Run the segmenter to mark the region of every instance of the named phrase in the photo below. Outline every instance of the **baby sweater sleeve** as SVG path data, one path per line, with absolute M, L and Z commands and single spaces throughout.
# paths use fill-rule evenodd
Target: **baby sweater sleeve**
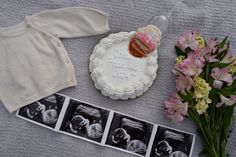
M 99 10 L 91 8 L 81 7 L 68 7 L 70 8 L 65 8 L 45 11 L 32 15 L 30 19 L 31 23 L 37 27 L 46 31 L 58 37 L 59 38 L 66 38 L 79 37 L 95 35 L 104 33 L 108 31 L 109 31 L 108 18 L 108 14 Z

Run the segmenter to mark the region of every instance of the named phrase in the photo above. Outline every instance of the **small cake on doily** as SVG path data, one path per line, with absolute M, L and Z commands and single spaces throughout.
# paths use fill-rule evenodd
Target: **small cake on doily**
M 156 77 L 156 72 L 158 68 L 158 64 L 157 61 L 158 57 L 157 50 L 160 44 L 161 32 L 156 26 L 152 25 L 148 25 L 148 26 L 138 29 L 138 31 L 128 32 L 122 32 L 111 34 L 107 37 L 100 40 L 100 42 L 96 45 L 90 58 L 90 63 L 89 68 L 91 73 L 91 77 L 94 82 L 95 87 L 101 91 L 103 95 L 108 96 L 113 99 L 123 99 L 134 98 L 141 95 L 150 88 L 153 82 Z

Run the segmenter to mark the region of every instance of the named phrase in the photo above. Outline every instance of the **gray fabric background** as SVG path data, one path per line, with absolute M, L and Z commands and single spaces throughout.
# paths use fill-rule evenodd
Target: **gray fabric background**
M 163 102 L 170 94 L 174 88 L 174 78 L 171 72 L 174 63 L 175 55 L 173 49 L 174 44 L 181 33 L 186 30 L 199 30 L 205 35 L 222 38 L 226 35 L 230 35 L 231 43 L 231 48 L 235 53 L 236 47 L 236 1 L 230 0 L 184 0 L 173 12 L 173 23 L 170 34 L 162 40 L 161 46 L 159 50 L 159 69 L 157 78 L 150 90 L 140 97 L 136 99 L 127 101 L 115 101 L 103 96 L 100 92 L 95 89 L 89 76 L 88 65 L 89 57 L 93 48 L 98 41 L 107 34 L 94 37 L 79 38 L 62 40 L 74 64 L 79 85 L 77 87 L 63 90 L 62 93 L 78 99 L 111 109 L 153 122 L 195 133 L 195 127 L 193 123 L 187 119 L 180 125 L 173 124 L 163 116 Z M 0 157 L 7 157 L 75 157 L 131 157 L 132 155 L 109 148 L 103 147 L 75 138 L 57 133 L 20 119 L 13 114 L 9 114 L 1 103 L 0 106 Z M 168 11 L 176 4 L 177 0 L 170 0 L 166 1 L 162 0 L 99 0 L 30 0 L 0 0 L 0 26 L 9 26 L 21 22 L 25 15 L 29 15 L 47 9 L 54 9 L 72 6 L 86 6 L 98 8 L 109 13 L 110 15 L 109 21 L 111 32 L 127 31 L 134 30 L 143 25 L 152 15 L 164 13 Z M 236 144 L 236 126 L 234 125 L 233 132 L 230 137 L 228 148 L 230 156 L 235 157 L 236 152 L 235 148 Z M 197 157 L 201 148 L 201 141 L 197 135 L 196 142 L 192 156 Z

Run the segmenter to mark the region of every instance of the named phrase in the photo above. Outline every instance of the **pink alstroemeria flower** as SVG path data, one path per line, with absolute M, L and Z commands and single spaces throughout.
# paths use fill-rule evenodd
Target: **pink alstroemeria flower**
M 179 122 L 183 121 L 183 116 L 187 115 L 188 105 L 188 103 L 187 102 L 183 103 L 180 99 L 180 97 L 176 94 L 178 93 L 174 93 L 171 97 L 170 99 L 165 101 L 165 114 L 167 117 L 168 118 L 175 122 Z
M 187 76 L 198 76 L 202 71 L 202 69 L 204 65 L 205 60 L 204 59 L 198 51 L 196 51 L 191 53 L 190 53 L 187 58 L 182 61 L 182 62 L 175 65 L 175 69 L 178 71 L 179 71 Z
M 225 56 L 220 62 L 221 63 L 230 63 L 234 61 L 234 57 L 231 51 L 232 50 L 228 50 L 227 54 Z
M 225 97 L 226 96 L 220 95 L 221 100 L 222 101 L 218 103 L 217 102 L 216 107 L 220 107 L 225 104 L 225 106 L 231 106 L 236 103 L 236 101 L 234 99 Z
M 207 47 L 202 48 L 201 50 L 197 50 L 199 54 L 200 52 L 201 56 L 205 56 L 204 57 L 207 61 L 211 63 L 213 62 L 217 62 L 220 60 L 215 57 L 218 55 L 213 54 L 212 51 L 213 51 L 212 48 L 211 48 L 207 46 Z
M 212 69 L 211 76 L 215 79 L 213 83 L 213 86 L 216 88 L 221 88 L 223 84 L 222 80 L 223 81 L 224 81 L 228 83 L 229 84 L 230 84 L 234 81 L 233 80 L 232 76 L 228 73 L 229 71 L 227 67 L 223 68 L 216 68 Z
M 210 53 L 215 53 L 215 52 L 217 49 L 216 45 L 217 47 L 217 40 L 214 40 L 209 38 L 207 41 L 207 48 L 208 48 Z
M 223 84 L 223 81 L 218 80 L 214 80 L 213 83 L 213 87 L 217 88 L 218 89 L 222 88 Z
M 216 58 L 217 55 L 208 54 L 206 55 L 205 56 L 206 60 L 210 63 L 217 62 L 219 62 L 219 59 Z
M 196 39 L 198 34 L 199 33 L 195 32 L 189 31 L 191 32 L 186 32 L 182 34 L 177 43 L 177 44 L 180 48 L 184 50 L 188 47 L 189 47 L 193 50 L 196 50 L 198 48 L 199 44 L 199 43 Z
M 217 62 L 220 60 L 215 57 L 218 55 L 214 54 L 217 49 L 217 41 L 212 39 L 208 39 L 207 44 L 204 48 L 201 49 L 199 53 L 203 56 L 204 56 L 204 57 L 207 61 L 211 63 L 213 62 Z
M 181 75 L 177 77 L 176 82 L 176 87 L 177 91 L 179 91 L 184 94 L 187 92 L 185 91 L 190 91 L 193 86 L 194 83 L 191 77 L 187 76 L 185 76 Z

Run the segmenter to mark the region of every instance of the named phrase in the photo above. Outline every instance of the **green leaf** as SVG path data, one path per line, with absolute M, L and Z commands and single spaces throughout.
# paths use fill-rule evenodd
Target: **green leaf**
M 219 53 L 219 49 L 216 49 L 215 53 L 213 54 L 218 54 Z
M 212 101 L 212 105 L 213 103 L 214 107 L 219 99 L 219 97 L 217 95 L 217 90 L 214 88 L 213 87 L 209 94 L 209 97 Z
M 228 36 L 226 36 L 223 40 L 223 41 L 216 46 L 220 49 L 222 49 L 223 48 L 228 38 Z
M 204 78 L 205 78 L 206 74 L 204 71 L 202 71 L 199 76 L 199 77 Z
M 234 94 L 236 91 L 236 78 L 230 86 L 227 86 L 221 89 L 222 92 L 223 90 L 223 94 L 226 96 L 229 96 Z
M 200 157 L 204 157 L 204 156 L 208 155 L 208 152 L 206 148 L 204 148 L 199 154 Z
M 217 94 L 217 90 L 214 88 L 213 87 L 209 94 L 209 98 L 213 101 L 212 102 L 209 106 L 211 107 L 208 109 L 212 109 L 211 110 L 209 114 L 215 114 L 215 107 L 220 98 L 219 97 Z M 214 117 L 210 117 L 213 118 L 214 121 Z
M 231 128 L 233 120 L 233 114 L 235 105 L 231 105 L 233 106 L 225 106 L 225 112 L 223 113 L 224 115 L 222 116 L 222 120 L 223 124 L 222 129 L 221 140 L 227 140 L 230 128 Z
M 230 45 L 230 41 L 227 42 L 227 46 L 229 49 Z
M 183 101 L 191 102 L 192 98 L 191 93 L 190 94 L 187 90 L 186 93 L 187 94 L 182 94 L 181 92 L 177 92 L 177 93 Z
M 224 50 L 219 53 L 218 54 L 216 57 L 218 59 L 222 60 L 228 52 L 229 49 L 226 49 Z
M 175 50 L 177 55 L 180 56 L 181 56 L 181 55 L 186 57 L 186 53 L 181 50 L 176 44 L 175 46 Z
M 185 50 L 185 52 L 186 54 L 193 51 L 190 47 L 187 47 Z
M 209 77 L 208 83 L 213 86 L 214 79 L 210 74 Z
M 206 68 L 206 76 L 205 74 L 206 78 L 207 83 L 209 80 L 210 66 L 208 62 L 207 61 Z
M 216 68 L 214 67 L 223 68 L 229 66 L 232 62 L 228 63 L 214 63 L 209 66 L 212 68 Z
M 232 76 L 233 78 L 236 77 L 236 71 Z

